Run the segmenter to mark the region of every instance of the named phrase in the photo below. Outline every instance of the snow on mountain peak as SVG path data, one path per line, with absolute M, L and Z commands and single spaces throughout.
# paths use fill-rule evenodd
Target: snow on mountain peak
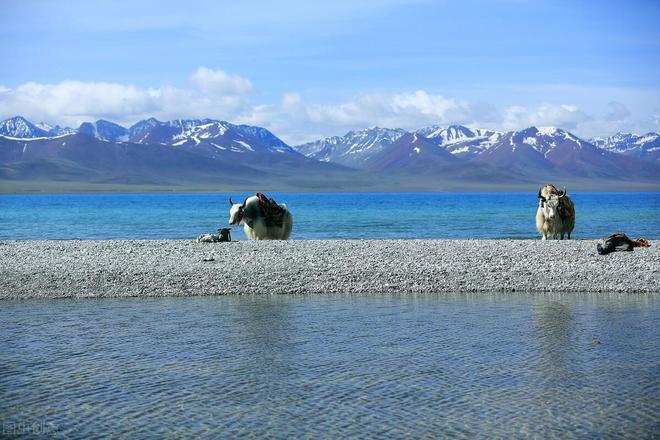
M 359 130 L 350 131 L 343 136 L 335 136 L 297 146 L 296 150 L 310 158 L 322 161 L 335 162 L 344 165 L 358 167 L 372 155 L 383 150 L 386 146 L 390 145 L 408 132 L 401 129 L 392 129 L 376 127 Z
M 444 127 L 435 125 L 421 128 L 415 132 L 425 137 L 434 144 L 445 149 L 457 157 L 470 157 L 480 153 L 490 148 L 500 140 L 502 133 L 481 129 L 470 128 L 462 125 L 451 125 Z
M 537 144 L 537 139 L 534 137 L 526 137 L 523 139 L 523 143 L 533 146 L 536 146 Z
M 434 143 L 438 145 L 447 145 L 482 136 L 486 135 L 485 134 L 461 125 L 451 125 L 445 128 L 434 125 L 434 126 L 425 127 L 416 131 L 416 132 L 429 139 L 434 140 Z
M 44 122 L 38 122 L 40 123 L 36 123 L 35 126 L 43 130 L 48 132 L 52 130 L 53 128 L 52 126 Z
M 2 135 L 17 138 L 35 138 L 48 136 L 48 132 L 38 127 L 30 122 L 22 116 L 16 116 L 0 122 L 0 135 Z
M 431 145 L 435 145 L 457 157 L 470 158 L 506 145 L 509 151 L 533 149 L 546 156 L 560 150 L 563 155 L 571 149 L 576 151 L 582 149 L 592 151 L 594 144 L 601 151 L 653 159 L 660 155 L 660 135 L 653 132 L 640 135 L 620 132 L 612 136 L 592 139 L 587 142 L 565 130 L 554 126 L 529 127 L 523 130 L 505 133 L 459 125 L 440 126 L 432 125 L 412 132 L 375 126 L 364 129 L 350 131 L 343 136 L 330 137 L 296 147 L 298 151 L 313 159 L 341 164 L 358 168 L 406 134 L 410 135 L 409 141 L 425 153 L 435 151 Z M 292 153 L 295 151 L 265 128 L 245 125 L 237 125 L 213 119 L 179 119 L 161 122 L 154 118 L 142 120 L 127 129 L 109 121 L 84 122 L 78 129 L 50 125 L 43 122 L 35 124 L 20 116 L 16 116 L 0 122 L 0 134 L 6 138 L 25 139 L 51 138 L 80 132 L 108 142 L 122 142 L 128 140 L 134 143 L 172 145 L 186 148 L 200 145 L 215 145 L 218 150 L 225 147 L 227 151 Z
M 627 155 L 631 155 L 639 157 L 646 157 L 650 154 L 655 156 L 659 150 L 660 146 L 660 137 L 657 133 L 651 132 L 641 135 L 629 133 L 623 133 L 619 132 L 609 137 L 603 138 L 592 138 L 591 142 L 598 147 L 611 152 Z
M 552 136 L 556 134 L 561 131 L 561 130 L 556 127 L 550 126 L 541 126 L 539 127 L 534 127 L 540 135 Z

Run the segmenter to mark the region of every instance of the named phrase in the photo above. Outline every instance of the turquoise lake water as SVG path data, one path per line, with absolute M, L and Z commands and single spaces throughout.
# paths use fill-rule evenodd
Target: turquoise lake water
M 660 429 L 660 309 L 657 296 L 628 295 L 543 295 L 303 296 L 252 296 L 136 299 L 3 301 L 0 310 L 0 411 L 3 434 L 50 438 L 376 438 L 388 437 L 517 438 L 655 438 Z
M 537 204 L 536 192 L 526 193 L 268 193 L 278 201 L 286 203 L 294 215 L 293 239 L 362 239 L 429 238 L 448 239 L 537 238 L 534 220 Z M 228 194 L 113 194 L 105 195 L 0 195 L 0 239 L 191 239 L 202 233 L 215 232 L 218 228 L 227 226 L 229 209 Z M 601 238 L 619 230 L 633 237 L 644 236 L 650 239 L 660 239 L 660 193 L 572 193 L 577 220 L 573 238 Z M 245 239 L 242 227 L 232 229 L 233 239 Z M 232 193 L 235 201 L 252 194 Z

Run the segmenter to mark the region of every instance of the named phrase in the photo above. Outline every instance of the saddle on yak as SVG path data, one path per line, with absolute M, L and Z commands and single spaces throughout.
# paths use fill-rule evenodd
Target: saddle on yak
M 267 226 L 273 226 L 282 227 L 284 222 L 284 217 L 285 209 L 277 204 L 272 198 L 267 198 L 263 193 L 257 193 L 256 195 L 259 200 L 259 208 Z
M 623 233 L 617 232 L 605 239 L 604 245 L 597 244 L 597 250 L 600 255 L 605 255 L 615 251 L 632 251 L 636 247 L 650 247 L 648 240 L 641 236 L 638 240 L 632 240 Z

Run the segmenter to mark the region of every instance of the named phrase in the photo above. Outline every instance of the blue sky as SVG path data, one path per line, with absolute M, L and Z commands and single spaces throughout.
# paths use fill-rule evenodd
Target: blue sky
M 4 62 L 0 63 L 0 118 L 17 114 L 51 123 L 75 125 L 85 120 L 105 118 L 127 124 L 152 115 L 161 118 L 211 117 L 265 126 L 292 143 L 375 125 L 409 128 L 456 123 L 505 130 L 531 125 L 557 125 L 584 136 L 607 135 L 617 131 L 658 131 L 660 125 L 660 1 L 401 1 L 214 1 L 185 2 L 157 1 L 6 1 L 1 1 L 0 42 Z

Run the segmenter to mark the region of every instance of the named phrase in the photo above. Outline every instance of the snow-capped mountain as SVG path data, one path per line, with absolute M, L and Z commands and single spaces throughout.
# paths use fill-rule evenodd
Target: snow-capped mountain
M 303 156 L 265 128 L 246 125 L 237 125 L 224 121 L 209 119 L 182 119 L 162 122 L 152 118 L 140 121 L 128 129 L 112 122 L 104 120 L 93 122 L 83 122 L 77 130 L 69 128 L 52 127 L 44 123 L 34 124 L 22 117 L 19 116 L 0 122 L 0 135 L 7 137 L 25 139 L 54 137 L 79 133 L 104 141 L 115 142 L 128 142 L 138 144 L 154 144 L 185 148 L 197 147 L 199 153 L 211 151 L 215 157 L 222 152 L 233 153 L 252 153 L 283 154 Z
M 226 153 L 254 153 L 299 154 L 280 139 L 264 128 L 245 125 L 237 125 L 224 121 L 209 119 L 175 120 L 163 122 L 151 118 L 137 123 L 129 129 L 129 141 L 141 144 L 157 144 L 185 148 L 195 148 L 200 152 L 204 150 L 215 155 Z
M 59 125 L 51 126 L 47 123 L 41 122 L 35 124 L 20 116 L 16 116 L 0 122 L 0 135 L 9 137 L 25 139 L 51 137 L 66 135 L 76 133 L 77 130 L 67 127 L 60 127 Z
M 390 129 L 374 127 L 373 128 L 350 132 L 343 136 L 335 136 L 293 147 L 298 151 L 311 158 L 318 160 L 337 163 L 356 168 L 366 168 L 371 158 L 388 149 L 391 145 L 408 132 L 402 129 Z M 482 152 L 498 142 L 503 133 L 480 129 L 473 129 L 458 125 L 453 125 L 448 127 L 431 126 L 422 128 L 412 133 L 424 138 L 431 143 L 451 153 L 457 158 L 469 158 Z
M 610 152 L 623 154 L 643 158 L 648 158 L 660 160 L 660 135 L 654 132 L 650 132 L 643 135 L 639 135 L 627 133 L 618 133 L 612 136 L 605 138 L 594 138 L 590 141 L 595 145 Z
M 405 133 L 395 141 L 379 152 L 370 156 L 366 162 L 366 168 L 380 171 L 387 170 L 397 172 L 422 172 L 452 163 L 457 160 L 454 156 L 446 150 L 437 146 L 427 138 L 416 133 Z
M 73 134 L 77 133 L 77 130 L 70 127 L 61 127 L 58 125 L 54 125 L 56 126 L 51 127 L 48 133 L 49 136 L 53 136 L 54 137 Z
M 193 143 L 192 137 L 201 134 L 197 128 L 201 126 L 207 127 L 218 121 L 214 121 L 210 119 L 202 119 L 159 121 L 153 118 L 142 120 L 130 127 L 129 132 L 129 141 L 142 144 L 153 144 L 170 145 L 175 144 L 182 145 L 181 141 L 188 136 Z M 214 128 L 208 131 L 207 137 L 215 137 L 223 134 L 224 130 L 220 124 L 215 124 Z
M 112 122 L 104 120 L 98 120 L 93 123 L 89 122 L 85 122 L 80 125 L 78 132 L 80 133 L 89 135 L 101 140 L 116 142 L 117 141 L 124 141 L 128 140 L 128 130 L 121 126 Z
M 365 164 L 365 168 L 371 172 L 384 173 L 396 180 L 401 179 L 405 182 L 412 181 L 425 181 L 428 188 L 442 188 L 442 185 L 437 186 L 439 181 L 470 182 L 510 183 L 524 180 L 528 177 L 512 175 L 508 170 L 485 163 L 481 163 L 460 157 L 418 133 L 406 133 L 380 152 L 370 157 Z
M 350 132 L 343 136 L 336 136 L 297 146 L 294 148 L 309 157 L 318 160 L 332 162 L 356 168 L 365 168 L 372 157 L 387 149 L 391 145 L 408 132 L 401 129 L 390 129 L 374 127 L 373 128 Z M 497 143 L 502 135 L 498 132 L 480 129 L 473 129 L 458 125 L 453 125 L 448 127 L 431 126 L 418 129 L 413 133 L 424 138 L 431 143 L 451 153 L 457 158 L 470 158 Z
M 474 160 L 505 168 L 513 173 L 535 176 L 567 176 L 597 178 L 628 178 L 634 175 L 637 178 L 653 178 L 658 171 L 658 166 L 646 164 L 642 161 L 604 150 L 562 129 L 551 127 L 531 127 L 526 129 L 504 134 L 499 142 L 477 156 Z
M 504 133 L 454 125 L 447 127 L 429 126 L 410 133 L 397 129 L 393 141 L 377 144 L 378 134 L 388 133 L 386 129 L 371 129 L 348 133 L 342 137 L 334 137 L 296 147 L 300 151 L 313 158 L 369 170 L 421 173 L 442 170 L 443 175 L 447 175 L 448 168 L 444 165 L 451 163 L 451 169 L 456 171 L 456 175 L 477 174 L 468 167 L 481 167 L 482 172 L 496 180 L 501 173 L 520 176 L 558 175 L 611 178 L 633 172 L 650 178 L 654 171 L 642 163 L 636 164 L 636 171 L 626 157 L 600 148 L 563 129 L 552 127 L 530 127 L 523 130 Z M 465 163 L 452 163 L 448 161 L 455 158 Z M 351 154 L 359 155 L 359 160 L 352 159 Z M 464 169 L 462 173 L 457 170 Z
M 36 126 L 36 127 L 48 133 L 49 132 L 53 129 L 53 126 L 50 125 L 44 122 L 41 122 L 33 124 Z
M 355 168 L 363 168 L 369 159 L 383 150 L 402 136 L 407 133 L 405 130 L 374 127 L 356 131 L 351 131 L 342 136 L 335 136 L 297 146 L 294 148 L 299 152 L 313 159 L 325 162 L 332 162 Z
M 154 118 L 150 118 L 148 119 L 139 121 L 130 127 L 128 135 L 130 141 L 138 143 L 142 140 L 143 135 L 154 127 L 160 124 L 160 122 Z
M 324 181 L 326 172 L 340 177 L 343 183 L 337 188 L 346 188 L 358 181 L 377 181 L 414 183 L 443 181 L 510 183 L 562 178 L 660 183 L 660 160 L 648 160 L 659 156 L 658 135 L 653 132 L 643 136 L 622 134 L 594 141 L 598 146 L 562 129 L 551 127 L 535 127 L 503 133 L 460 126 L 426 127 L 413 132 L 375 127 L 309 143 L 293 149 L 267 129 L 211 119 L 187 119 L 162 122 L 152 118 L 138 122 L 128 129 L 108 121 L 82 124 L 78 130 L 40 123 L 36 124 L 19 116 L 0 122 L 0 178 L 74 180 L 83 176 L 90 181 L 159 182 L 167 176 L 168 181 L 214 181 L 214 168 L 229 181 L 247 182 L 250 175 L 270 176 L 276 179 L 298 179 L 303 175 L 308 179 Z M 159 160 L 151 160 L 152 155 L 163 155 Z M 336 165 L 344 165 L 356 170 L 350 170 Z
M 444 148 L 457 157 L 464 158 L 469 158 L 482 152 L 498 142 L 503 133 L 481 129 L 473 129 L 459 125 L 451 125 L 447 127 L 434 126 L 421 128 L 415 132 L 425 137 L 435 144 Z
M 21 116 L 16 116 L 0 122 L 0 135 L 8 137 L 19 138 L 32 138 L 45 137 L 49 136 L 48 130 L 39 127 Z
M 67 181 L 104 183 L 174 185 L 192 183 L 235 185 L 251 188 L 276 184 L 282 187 L 320 187 L 334 179 L 340 182 L 352 182 L 356 177 L 356 172 L 340 166 L 314 161 L 295 151 L 267 130 L 257 127 L 241 126 L 213 120 L 182 120 L 152 123 L 143 121 L 140 143 L 106 139 L 120 134 L 122 128 L 100 123 L 84 125 L 78 133 L 60 136 L 21 138 L 0 135 L 0 182 L 4 179 L 18 180 Z M 117 129 L 114 134 L 108 134 L 106 128 Z M 157 138 L 162 142 L 151 142 Z
M 289 152 L 296 151 L 268 130 L 264 128 L 255 126 L 246 125 L 245 124 L 232 126 L 239 132 L 259 140 L 263 143 L 268 145 L 276 151 L 280 152 L 284 151 Z
M 509 132 L 503 135 L 497 143 L 477 156 L 478 160 L 520 171 L 524 170 L 547 169 L 550 164 L 550 157 L 562 156 L 556 153 L 561 150 L 565 153 L 574 150 L 580 150 L 586 142 L 582 141 L 568 132 L 552 127 L 531 127 L 523 130 Z

